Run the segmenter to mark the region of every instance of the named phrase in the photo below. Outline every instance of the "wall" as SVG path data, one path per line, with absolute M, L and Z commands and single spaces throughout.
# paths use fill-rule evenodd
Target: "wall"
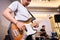
M 48 1 L 44 1 L 36 0 L 32 0 L 31 4 L 28 6 L 32 6 L 33 8 L 33 6 L 38 7 L 58 7 L 60 4 L 60 0 L 51 0 L 50 2 Z
M 8 23 L 9 23 L 2 15 L 2 14 L 4 10 L 5 8 L 6 10 L 6 7 L 10 4 L 10 0 L 0 0 L 0 40 L 3 40 L 4 38 L 7 33 Z

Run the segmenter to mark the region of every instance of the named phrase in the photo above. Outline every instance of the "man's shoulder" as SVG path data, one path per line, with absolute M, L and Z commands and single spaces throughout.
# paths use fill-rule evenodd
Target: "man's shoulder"
M 40 29 L 40 31 L 46 31 L 44 29 Z
M 15 2 L 11 2 L 14 3 L 21 3 L 18 1 L 13 1 Z
M 44 29 L 39 29 L 42 30 Z

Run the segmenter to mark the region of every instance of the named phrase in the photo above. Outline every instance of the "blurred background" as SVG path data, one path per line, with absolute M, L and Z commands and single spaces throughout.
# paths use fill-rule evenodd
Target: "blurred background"
M 60 0 L 32 0 L 29 6 L 28 6 L 28 8 L 30 11 L 36 17 L 37 20 L 39 20 L 40 23 L 39 27 L 37 28 L 37 30 L 39 32 L 39 30 L 40 30 L 42 25 L 46 25 L 46 31 L 47 31 L 47 33 L 50 37 L 52 35 L 51 32 L 57 32 L 58 37 L 60 38 Z M 7 35 L 7 30 L 8 30 L 9 24 L 10 22 L 2 16 L 3 11 L 10 5 L 11 2 L 15 1 L 15 0 L 0 0 L 0 40 L 4 40 L 6 34 Z M 38 34 L 36 34 L 38 36 Z M 36 37 L 35 35 L 34 37 Z M 57 16 L 59 16 L 57 17 Z M 59 20 L 57 21 L 57 20 Z M 12 15 L 13 15 L 13 14 Z M 58 15 L 57 14 L 58 14 Z

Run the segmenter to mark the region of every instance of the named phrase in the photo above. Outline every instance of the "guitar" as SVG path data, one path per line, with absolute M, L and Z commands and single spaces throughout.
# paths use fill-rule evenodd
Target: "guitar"
M 12 22 L 11 28 L 11 32 L 13 40 L 22 40 L 25 34 L 26 34 L 26 30 L 21 30 L 13 23 Z M 26 28 L 28 32 L 27 32 L 30 36 L 30 34 L 34 34 L 36 31 L 33 30 L 31 26 L 30 28 L 29 26 L 29 28 L 24 26 L 21 28 L 25 29 Z M 29 24 L 31 22 L 30 18 L 28 21 L 22 23 L 26 24 Z M 30 32 L 29 34 L 30 29 L 32 29 L 30 30 L 34 32 L 32 33 Z

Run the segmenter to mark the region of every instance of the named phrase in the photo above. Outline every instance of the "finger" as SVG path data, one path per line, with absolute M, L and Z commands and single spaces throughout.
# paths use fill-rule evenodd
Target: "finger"
M 19 29 L 22 30 L 22 28 Z

